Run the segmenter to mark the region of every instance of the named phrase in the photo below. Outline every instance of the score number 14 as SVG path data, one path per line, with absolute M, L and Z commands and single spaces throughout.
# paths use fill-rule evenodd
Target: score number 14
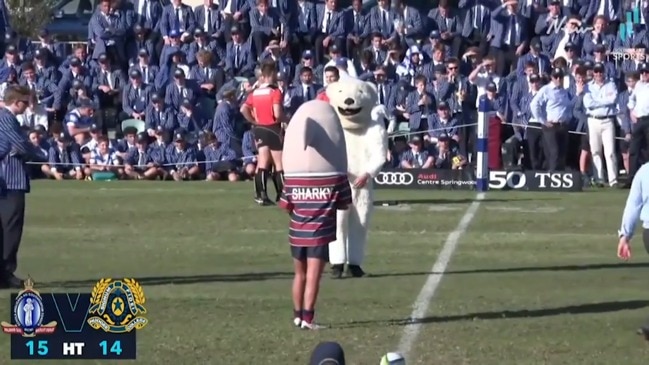
M 105 340 L 99 343 L 100 348 L 101 346 L 102 354 L 103 356 L 107 356 L 109 352 L 115 354 L 119 356 L 122 352 L 121 341 L 118 340 L 113 342 L 113 344 L 109 346 L 108 342 Z

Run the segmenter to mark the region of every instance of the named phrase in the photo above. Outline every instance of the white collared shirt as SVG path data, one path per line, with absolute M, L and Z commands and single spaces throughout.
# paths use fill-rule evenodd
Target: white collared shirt
M 326 8 L 325 13 L 323 18 L 322 29 L 322 33 L 326 33 L 329 25 L 328 22 L 328 20 L 332 20 L 333 18 L 333 12 L 327 9 Z
M 175 17 L 177 13 L 178 15 L 178 21 L 182 23 L 184 19 L 183 20 L 183 16 L 182 7 L 181 6 L 175 7 L 174 5 L 173 9 L 173 13 Z
M 479 107 L 480 97 L 485 94 L 486 90 L 485 90 L 490 80 L 489 79 L 490 75 L 484 72 L 482 72 L 477 75 L 477 77 L 471 84 L 475 85 L 477 89 L 476 107 Z M 501 77 L 495 74 L 491 74 L 491 80 L 495 83 L 498 88 L 499 86 Z

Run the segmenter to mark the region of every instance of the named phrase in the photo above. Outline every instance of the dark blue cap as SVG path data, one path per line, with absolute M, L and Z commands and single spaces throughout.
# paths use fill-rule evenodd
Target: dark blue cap
M 11 54 L 15 54 L 17 51 L 16 47 L 13 45 L 8 45 L 6 48 L 6 53 Z
M 98 56 L 98 61 L 101 63 L 106 63 L 110 60 L 109 59 L 107 55 L 108 54 L 102 53 Z
M 134 79 L 142 77 L 141 76 L 141 74 L 139 70 L 135 69 L 134 69 L 130 71 L 129 76 Z
M 75 89 L 80 89 L 84 86 L 83 85 L 82 81 L 78 80 L 79 79 L 74 79 L 72 83 L 72 88 Z
M 497 85 L 493 82 L 489 82 L 491 83 L 487 84 L 486 89 L 487 91 L 491 91 L 493 92 L 497 91 Z
M 565 76 L 564 75 L 564 71 L 560 68 L 553 68 L 551 72 L 551 76 L 556 78 Z
M 48 36 L 49 35 L 49 31 L 47 29 L 43 29 L 39 31 L 38 36 L 42 38 L 44 38 Z
M 140 143 L 146 143 L 149 141 L 149 137 L 147 133 L 143 132 L 137 134 L 137 142 Z
M 93 124 L 90 126 L 90 130 L 91 132 L 95 132 L 99 131 L 99 127 L 95 124 Z
M 185 74 L 183 70 L 179 68 L 176 68 L 174 72 L 174 77 L 180 78 L 181 77 L 185 77 Z
M 67 142 L 71 141 L 71 139 L 68 135 L 64 133 L 60 133 L 60 134 L 56 136 L 57 141 L 64 142 L 64 143 Z
M 313 52 L 310 50 L 305 50 L 302 54 L 302 58 L 305 59 L 309 59 L 313 58 Z
M 344 351 L 341 345 L 335 342 L 320 342 L 313 351 L 310 358 L 309 365 L 346 365 Z
M 80 66 L 81 64 L 81 60 L 77 57 L 72 57 L 70 60 L 70 66 L 75 67 Z
M 341 57 L 336 60 L 335 65 L 337 67 L 347 67 L 348 63 L 348 62 L 347 58 L 343 57 Z
M 430 32 L 429 37 L 433 39 L 439 39 L 441 36 L 439 32 L 440 31 L 434 30 Z
M 149 54 L 148 50 L 146 48 L 142 48 L 138 51 L 138 55 L 141 56 L 148 56 Z
M 180 130 L 181 131 L 176 131 L 176 133 L 174 135 L 174 141 L 184 141 L 185 139 L 185 135 L 184 131 Z
M 192 107 L 193 105 L 193 103 L 188 99 L 186 98 L 182 100 L 182 106 L 188 107 Z
M 91 100 L 90 100 L 86 98 L 82 98 L 84 99 L 80 99 L 78 103 L 78 108 L 94 108 L 93 104 L 92 104 Z
M 176 31 L 178 30 L 172 29 L 174 30 L 171 30 L 168 34 L 169 37 L 174 38 L 180 37 L 180 32 Z
M 163 101 L 164 99 L 164 97 L 158 93 L 153 93 L 155 94 L 151 95 L 151 101 L 155 103 L 158 102 Z

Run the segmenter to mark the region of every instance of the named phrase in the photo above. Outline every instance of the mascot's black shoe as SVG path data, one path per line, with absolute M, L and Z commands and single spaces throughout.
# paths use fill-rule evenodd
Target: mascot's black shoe
M 355 278 L 359 278 L 365 276 L 366 274 L 359 265 L 348 265 L 347 271 L 347 275 Z
M 334 279 L 340 279 L 343 277 L 344 269 L 344 264 L 337 264 L 331 266 L 331 277 Z

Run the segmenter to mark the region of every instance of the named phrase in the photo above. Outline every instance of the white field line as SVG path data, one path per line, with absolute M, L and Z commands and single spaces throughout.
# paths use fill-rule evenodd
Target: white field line
M 413 345 L 417 339 L 423 324 L 417 321 L 424 318 L 440 284 L 446 270 L 463 234 L 467 231 L 468 227 L 475 217 L 482 201 L 485 197 L 485 193 L 478 193 L 475 200 L 467 209 L 455 230 L 449 234 L 437 259 L 431 269 L 427 279 L 413 305 L 413 310 L 409 318 L 412 323 L 406 324 L 397 350 L 407 358 L 412 349 Z

